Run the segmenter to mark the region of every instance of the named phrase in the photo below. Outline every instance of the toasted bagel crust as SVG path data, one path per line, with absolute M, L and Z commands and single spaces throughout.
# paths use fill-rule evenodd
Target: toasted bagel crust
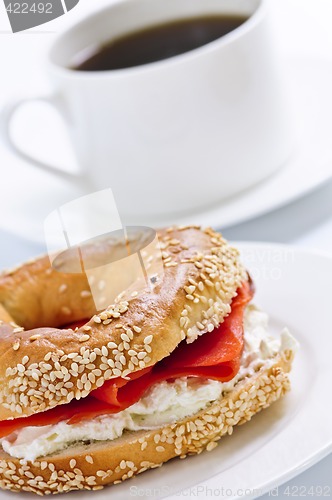
M 243 424 L 251 419 L 253 415 L 272 404 L 287 392 L 290 386 L 287 374 L 290 370 L 293 357 L 293 351 L 284 351 L 275 356 L 274 360 L 263 363 L 260 369 L 253 375 L 238 382 L 233 390 L 226 394 L 203 410 L 183 420 L 156 430 L 127 433 L 115 440 L 70 447 L 63 451 L 28 463 L 12 457 L 4 452 L 0 452 L 0 487 L 14 491 L 28 491 L 40 494 L 58 493 L 82 489 L 95 490 L 107 485 L 125 480 L 148 469 L 156 467 L 177 456 L 183 458 L 187 455 L 198 454 L 205 449 L 209 451 L 215 448 L 220 437 L 226 434 L 232 434 L 234 426 Z
M 25 416 L 44 411 L 58 405 L 82 398 L 111 378 L 123 376 L 154 364 L 171 353 L 182 340 L 193 341 L 197 336 L 218 326 L 230 312 L 230 304 L 242 282 L 249 278 L 239 260 L 238 251 L 228 245 L 221 235 L 210 229 L 201 230 L 198 226 L 166 229 L 158 234 L 164 262 L 164 274 L 161 283 L 157 283 L 153 290 L 146 289 L 119 301 L 95 315 L 85 275 L 59 273 L 51 268 L 47 257 L 38 259 L 0 277 L 0 303 L 17 324 L 4 320 L 0 326 L 0 420 Z M 73 331 L 60 329 L 54 326 L 93 316 L 84 326 Z M 99 245 L 95 252 L 110 251 L 106 242 L 104 247 Z

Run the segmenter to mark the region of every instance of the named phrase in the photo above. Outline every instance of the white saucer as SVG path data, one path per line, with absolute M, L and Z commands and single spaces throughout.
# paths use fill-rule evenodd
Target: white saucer
M 292 157 L 286 165 L 271 177 L 252 188 L 203 212 L 191 213 L 185 216 L 162 218 L 143 217 L 138 220 L 130 220 L 131 223 L 139 223 L 156 227 L 164 225 L 178 223 L 182 224 L 193 223 L 223 228 L 237 224 L 282 206 L 306 194 L 326 182 L 332 175 L 332 154 L 331 131 L 332 101 L 332 62 L 315 59 L 295 59 L 284 61 L 286 81 L 288 85 L 290 100 L 297 138 L 296 146 Z M 40 243 L 44 243 L 43 223 L 46 216 L 62 204 L 83 194 L 78 186 L 69 185 L 55 177 L 12 157 L 12 167 L 7 165 L 6 182 L 0 184 L 0 199 L 2 214 L 0 221 L 0 227 L 27 239 Z

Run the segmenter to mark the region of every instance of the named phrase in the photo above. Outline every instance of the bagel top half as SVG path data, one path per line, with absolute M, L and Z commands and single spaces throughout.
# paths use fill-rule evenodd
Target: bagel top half
M 119 300 L 96 314 L 85 274 L 65 274 L 52 269 L 48 257 L 38 259 L 0 276 L 0 306 L 4 312 L 0 324 L 0 420 L 28 416 L 77 399 L 83 398 L 107 380 L 120 376 L 125 377 L 129 374 L 154 364 L 170 354 L 183 339 L 190 343 L 200 335 L 217 327 L 230 312 L 230 304 L 242 282 L 249 279 L 239 260 L 238 251 L 230 246 L 219 234 L 210 229 L 203 230 L 198 227 L 182 227 L 163 230 L 158 233 L 164 266 L 163 279 L 152 290 L 147 288 L 126 300 Z M 78 329 L 62 329 L 57 327 L 83 318 L 92 318 Z M 106 243 L 95 250 L 102 253 L 110 250 Z

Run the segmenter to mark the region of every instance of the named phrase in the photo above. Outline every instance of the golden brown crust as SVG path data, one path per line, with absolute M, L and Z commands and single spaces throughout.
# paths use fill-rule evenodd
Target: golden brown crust
M 240 425 L 251 419 L 253 415 L 266 408 L 288 391 L 290 386 L 287 374 L 290 370 L 293 356 L 292 351 L 286 351 L 277 355 L 272 362 L 264 364 L 254 375 L 239 382 L 232 391 L 213 403 L 206 409 L 181 421 L 156 430 L 128 433 L 113 441 L 76 446 L 59 453 L 27 463 L 11 457 L 4 452 L 0 452 L 0 487 L 14 491 L 30 491 L 40 494 L 57 493 L 80 489 L 99 489 L 103 486 L 122 481 L 148 469 L 156 467 L 177 456 L 184 457 L 189 454 L 197 454 L 206 449 L 210 451 L 217 446 L 217 442 L 223 435 L 232 433 L 235 425 Z
M 163 230 L 158 234 L 164 265 L 164 274 L 161 284 L 157 284 L 152 291 L 148 289 L 129 295 L 95 316 L 85 275 L 59 273 L 51 268 L 47 258 L 38 259 L 0 277 L 0 303 L 14 319 L 17 324 L 2 322 L 0 326 L 0 420 L 30 415 L 87 395 L 106 380 L 133 372 L 152 365 L 172 352 L 182 340 L 192 341 L 199 335 L 217 326 L 230 313 L 230 304 L 239 286 L 248 276 L 239 261 L 238 251 L 228 245 L 221 235 L 210 229 L 202 230 L 196 226 Z M 75 330 L 61 330 L 55 326 L 91 316 L 91 320 L 82 327 Z M 99 245 L 95 252 L 104 252 L 105 248 Z

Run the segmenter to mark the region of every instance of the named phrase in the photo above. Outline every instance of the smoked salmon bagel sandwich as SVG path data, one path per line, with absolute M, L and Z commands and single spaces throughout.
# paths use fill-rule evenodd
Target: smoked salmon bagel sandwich
M 214 449 L 223 435 L 232 434 L 234 427 L 250 420 L 254 415 L 280 398 L 291 387 L 288 376 L 297 344 L 286 328 L 278 337 L 268 334 L 268 316 L 252 304 L 254 286 L 239 257 L 239 252 L 228 244 L 218 232 L 194 226 L 165 228 L 157 233 L 165 272 L 153 279 L 154 286 L 135 291 L 135 283 L 103 309 L 96 311 L 86 277 L 82 274 L 60 272 L 52 267 L 48 257 L 36 259 L 0 276 L 0 486 L 5 489 L 46 494 L 67 492 L 73 490 L 97 490 L 107 485 L 125 480 L 176 457 L 183 457 Z M 93 252 L 110 252 L 110 246 L 99 244 Z

